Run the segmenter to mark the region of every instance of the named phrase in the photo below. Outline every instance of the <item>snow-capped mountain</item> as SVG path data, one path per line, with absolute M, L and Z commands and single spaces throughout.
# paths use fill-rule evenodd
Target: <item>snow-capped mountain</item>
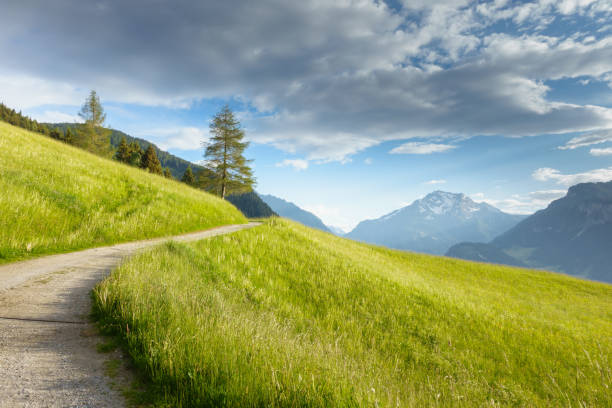
M 418 206 L 419 213 L 426 214 L 425 219 L 432 219 L 436 216 L 443 215 L 450 215 L 460 217 L 467 219 L 473 217 L 474 213 L 483 210 L 488 210 L 501 213 L 501 211 L 485 203 L 476 203 L 468 197 L 463 194 L 458 194 L 439 191 L 435 191 L 424 198 L 415 202 Z
M 465 241 L 481 242 L 489 240 L 517 224 L 525 216 L 508 214 L 486 203 L 476 203 L 465 195 L 440 191 L 435 191 L 405 207 L 392 212 L 378 219 L 362 221 L 346 237 L 362 241 L 386 246 L 392 248 L 439 254 L 444 254 L 452 245 Z

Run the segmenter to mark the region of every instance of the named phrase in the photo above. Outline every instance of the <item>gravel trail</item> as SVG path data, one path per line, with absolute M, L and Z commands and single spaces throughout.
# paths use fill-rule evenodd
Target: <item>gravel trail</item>
M 127 243 L 52 256 L 0 266 L 0 407 L 121 407 L 126 405 L 119 391 L 110 385 L 110 380 L 105 374 L 105 363 L 111 356 L 96 352 L 96 346 L 100 341 L 95 329 L 87 320 L 91 307 L 90 293 L 92 288 L 126 257 L 138 250 L 169 240 L 182 241 L 191 241 L 229 233 L 259 225 L 259 223 L 224 226 L 205 231 L 166 238 Z

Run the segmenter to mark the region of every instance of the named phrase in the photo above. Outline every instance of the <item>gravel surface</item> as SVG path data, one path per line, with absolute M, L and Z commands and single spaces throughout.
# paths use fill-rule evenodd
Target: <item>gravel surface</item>
M 105 277 L 122 259 L 135 251 L 170 239 L 178 241 L 197 240 L 257 226 L 258 222 L 242 225 L 225 226 L 206 231 L 167 238 L 135 242 L 46 257 L 33 260 L 0 266 L 0 407 L 121 407 L 126 405 L 117 387 L 110 387 L 110 380 L 105 374 L 104 364 L 112 355 L 96 352 L 96 344 L 102 341 L 96 334 L 96 329 L 86 320 L 91 308 L 90 293 L 95 284 Z

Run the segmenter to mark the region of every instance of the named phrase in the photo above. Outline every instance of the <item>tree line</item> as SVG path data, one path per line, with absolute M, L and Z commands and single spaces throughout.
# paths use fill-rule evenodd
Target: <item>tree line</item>
M 91 90 L 78 114 L 84 121 L 73 128 L 67 127 L 63 130 L 46 126 L 0 103 L 0 119 L 13 125 L 32 131 L 40 133 L 91 152 L 100 156 L 113 159 L 132 166 L 138 167 L 151 173 L 169 178 L 173 178 L 169 167 L 163 168 L 157 156 L 155 149 L 151 143 L 144 151 L 136 141 L 128 143 L 124 136 L 115 151 L 110 142 L 111 130 L 104 127 L 106 119 L 106 115 L 96 91 Z M 245 159 L 244 151 L 250 143 L 243 141 L 245 133 L 235 115 L 229 107 L 225 105 L 213 118 L 210 125 L 211 138 L 207 141 L 201 141 L 205 151 L 206 166 L 195 174 L 189 165 L 180 180 L 188 185 L 205 190 L 224 198 L 229 195 L 251 192 L 256 182 L 249 164 L 250 160 Z
M 24 115 L 20 112 L 15 111 L 15 110 L 8 107 L 2 103 L 0 103 L 0 120 L 1 120 L 15 126 L 23 128 L 30 131 L 41 133 L 45 135 L 50 136 L 51 130 L 46 126 Z

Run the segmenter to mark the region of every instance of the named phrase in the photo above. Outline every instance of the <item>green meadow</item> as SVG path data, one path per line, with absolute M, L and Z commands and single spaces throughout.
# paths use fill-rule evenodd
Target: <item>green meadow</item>
M 194 243 L 168 243 L 143 252 L 126 261 L 94 290 L 95 311 L 103 326 L 121 336 L 138 369 L 149 378 L 155 402 L 158 406 L 197 407 L 324 407 L 522 406 L 537 407 L 612 407 L 612 286 L 551 273 L 476 263 L 391 250 L 357 243 L 280 219 L 272 219 L 259 227 Z
M 0 229 L 0 264 L 43 254 L 57 253 L 122 242 L 184 233 L 221 225 L 247 222 L 241 213 L 225 201 L 184 184 L 103 158 L 32 132 L 27 131 L 0 121 Z

